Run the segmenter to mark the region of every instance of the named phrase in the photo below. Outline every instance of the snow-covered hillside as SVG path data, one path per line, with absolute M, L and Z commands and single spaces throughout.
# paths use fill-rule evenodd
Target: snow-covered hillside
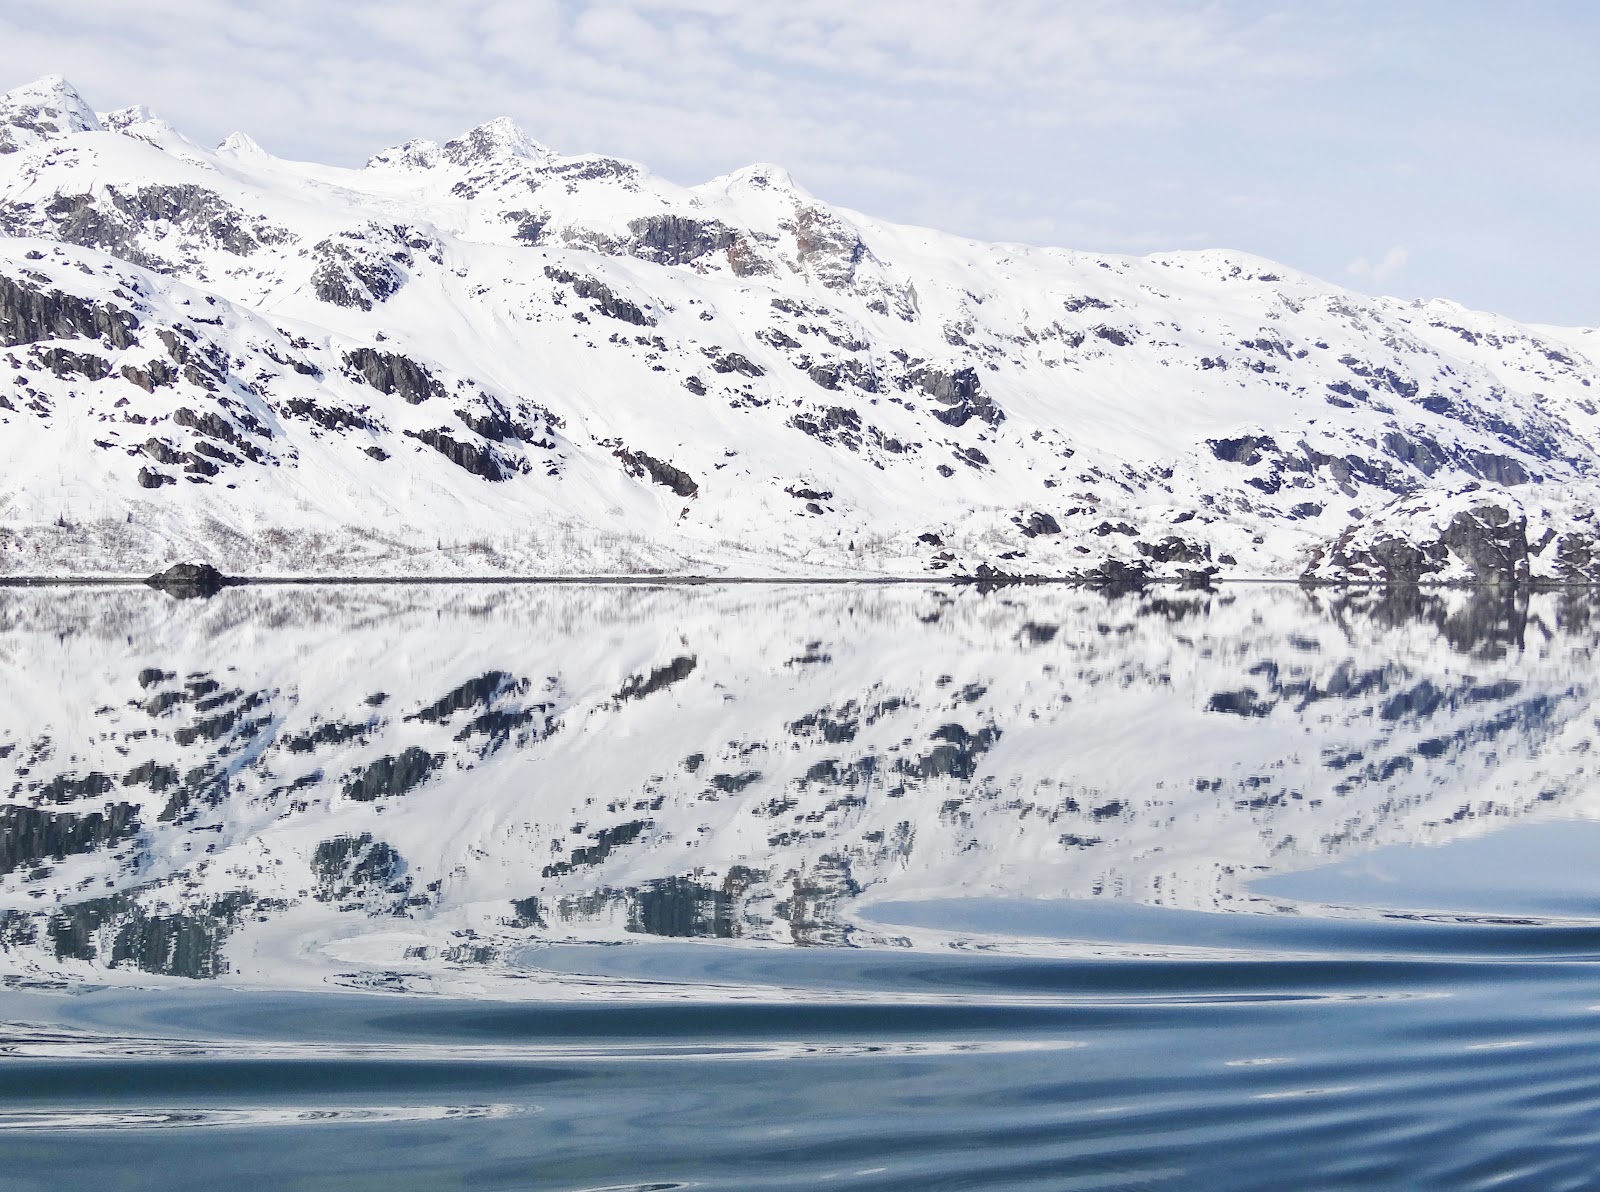
M 716 938 L 772 944 L 944 945 L 948 935 L 875 927 L 863 913 L 876 904 L 954 897 L 1119 898 L 1202 910 L 1249 905 L 1252 876 L 1313 866 L 1400 841 L 1447 842 L 1523 818 L 1595 818 L 1592 661 L 1600 626 L 1554 592 L 1521 603 L 1490 590 L 1327 594 L 1285 586 L 1109 597 L 1060 587 L 637 585 L 236 587 L 209 601 L 180 602 L 140 587 L 0 591 L 0 974 L 29 979 L 223 975 L 247 982 L 515 989 L 548 941 Z
M 688 189 L 610 157 L 558 155 L 500 119 L 443 144 L 410 141 L 349 170 L 278 160 L 241 133 L 206 151 L 142 108 L 96 115 L 62 78 L 47 77 L 0 100 L 0 573 L 144 574 L 177 559 L 205 559 L 237 574 L 975 574 L 984 570 L 1119 580 L 1154 575 L 1588 579 L 1600 576 L 1594 517 L 1600 420 L 1592 333 L 1530 327 L 1449 304 L 1366 298 L 1244 254 L 1213 251 L 1126 257 L 983 243 L 874 220 L 818 201 L 776 166 L 754 166 Z

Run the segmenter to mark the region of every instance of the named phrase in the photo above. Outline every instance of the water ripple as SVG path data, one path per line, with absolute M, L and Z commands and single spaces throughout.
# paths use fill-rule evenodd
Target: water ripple
M 414 1106 L 197 1108 L 193 1109 L 68 1109 L 0 1112 L 0 1131 L 133 1131 L 198 1128 L 369 1124 L 505 1118 L 526 1111 L 526 1107 L 490 1104 L 486 1105 L 436 1105 Z

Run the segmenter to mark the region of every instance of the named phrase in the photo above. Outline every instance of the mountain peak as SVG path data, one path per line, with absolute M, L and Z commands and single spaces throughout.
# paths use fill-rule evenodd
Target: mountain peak
M 428 170 L 437 166 L 440 159 L 440 147 L 436 142 L 424 139 L 416 139 L 392 146 L 372 155 L 365 164 L 366 169 L 413 170 Z
M 0 153 L 9 153 L 76 132 L 100 129 L 101 125 L 94 112 L 66 79 L 58 74 L 50 74 L 0 95 Z
M 519 159 L 543 160 L 555 156 L 551 150 L 533 139 L 510 117 L 499 117 L 474 128 L 441 146 L 434 141 L 422 139 L 411 140 L 383 150 L 369 158 L 365 166 L 370 169 L 408 170 L 432 170 L 444 162 L 465 168 L 496 160 Z
M 150 108 L 142 104 L 129 106 L 103 115 L 100 121 L 104 127 L 113 131 L 119 131 L 136 124 L 152 122 L 158 119 Z
M 182 138 L 175 128 L 166 120 L 144 105 L 133 105 L 104 115 L 100 122 L 103 129 L 154 141 Z
M 702 184 L 695 189 L 707 192 L 725 194 L 731 197 L 741 196 L 759 198 L 765 197 L 766 201 L 809 201 L 814 197 L 796 182 L 786 168 L 770 163 L 754 163 Z
M 0 95 L 0 104 L 10 107 L 26 104 L 42 107 L 50 107 L 65 111 L 78 111 L 90 118 L 94 115 L 79 93 L 63 75 L 52 72 Z
M 215 151 L 219 154 L 236 158 L 268 156 L 263 148 L 250 136 L 244 132 L 236 131 L 231 133 L 218 144 Z
M 781 166 L 770 163 L 754 163 L 726 175 L 723 180 L 730 188 L 765 189 L 779 191 L 801 193 L 801 189 L 795 182 L 789 171 Z
M 502 116 L 480 125 L 460 137 L 446 143 L 443 147 L 443 155 L 454 164 L 465 166 L 500 158 L 526 158 L 541 159 L 553 156 L 552 150 L 532 139 L 512 118 Z

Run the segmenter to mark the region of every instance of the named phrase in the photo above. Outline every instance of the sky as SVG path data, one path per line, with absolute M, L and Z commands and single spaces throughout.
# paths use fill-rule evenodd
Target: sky
M 821 199 L 874 216 L 985 238 L 1130 254 L 1214 246 L 1253 252 L 1362 292 L 1445 298 L 1533 322 L 1600 325 L 1600 69 L 1600 5 L 1590 0 L 985 0 L 65 0 L 0 8 L 0 90 L 60 72 L 100 111 L 143 102 L 202 144 L 242 129 L 278 156 L 357 166 L 376 150 L 417 136 L 443 140 L 501 114 L 561 153 L 599 152 L 634 159 L 676 182 L 693 184 L 757 161 L 777 162 Z

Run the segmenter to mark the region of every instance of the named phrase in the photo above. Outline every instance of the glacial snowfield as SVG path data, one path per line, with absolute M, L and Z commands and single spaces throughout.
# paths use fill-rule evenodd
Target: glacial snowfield
M 442 144 L 415 141 L 379 152 L 360 170 L 282 161 L 240 133 L 207 150 L 140 107 L 99 115 L 59 76 L 0 97 L 0 486 L 0 574 L 143 575 L 178 560 L 207 560 L 236 575 L 1044 575 L 1102 582 L 1199 576 L 1590 581 L 1600 575 L 1595 539 L 1597 412 L 1594 332 L 1528 326 L 1445 302 L 1364 297 L 1261 259 L 1222 250 L 1115 256 L 974 241 L 882 222 L 817 200 L 777 166 L 756 165 L 694 187 L 677 186 L 626 160 L 553 152 L 504 119 Z
M 1284 903 L 1252 891 L 1251 880 L 1359 858 L 1385 845 L 1477 838 L 1514 822 L 1595 820 L 1592 659 L 1600 629 L 1572 593 L 1306 591 L 1285 585 L 1105 596 L 1072 588 L 909 585 L 397 585 L 233 588 L 208 601 L 179 601 L 141 587 L 0 590 L 0 979 L 25 985 L 216 978 L 243 985 L 398 989 L 518 997 L 683 995 L 685 986 L 552 977 L 552 944 L 689 941 L 757 949 L 801 945 L 1116 956 L 1116 946 L 1031 939 L 1022 927 L 978 932 L 888 925 L 873 908 L 951 899 L 1114 900 L 1190 910 L 1277 913 Z

